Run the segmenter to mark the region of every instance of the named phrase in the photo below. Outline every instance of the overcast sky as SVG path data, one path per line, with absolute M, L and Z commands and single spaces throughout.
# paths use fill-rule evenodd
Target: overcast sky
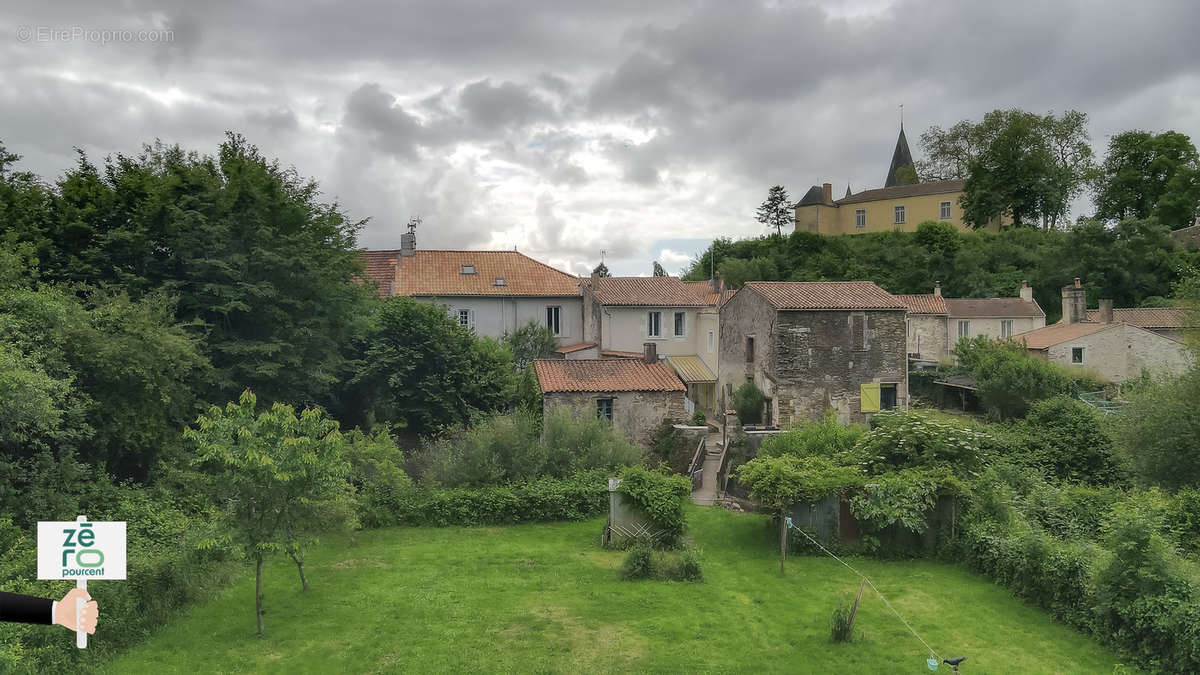
M 154 138 L 212 154 L 228 129 L 241 132 L 265 152 L 315 180 L 355 218 L 370 218 L 360 243 L 369 248 L 396 248 L 409 215 L 422 215 L 421 248 L 516 248 L 573 273 L 587 273 L 605 251 L 615 274 L 647 274 L 655 258 L 674 274 L 715 236 L 745 237 L 765 231 L 752 217 L 770 185 L 782 183 L 796 199 L 812 184 L 832 182 L 836 193 L 882 186 L 896 136 L 900 103 L 915 155 L 921 131 L 1008 106 L 1043 112 L 1075 108 L 1089 113 L 1092 142 L 1101 153 L 1109 135 L 1127 129 L 1178 130 L 1200 141 L 1200 2 L 1014 1 L 695 2 L 678 0 L 341 2 L 101 1 L 56 2 L 8 0 L 0 16 L 0 141 L 25 156 L 23 166 L 51 179 L 73 164 L 73 146 L 99 159 L 112 152 L 132 153 Z

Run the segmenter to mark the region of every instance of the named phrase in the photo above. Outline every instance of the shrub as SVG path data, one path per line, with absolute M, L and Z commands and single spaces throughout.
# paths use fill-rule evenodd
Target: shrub
M 732 404 L 737 413 L 738 419 L 741 424 L 755 424 L 761 422 L 765 398 L 763 392 L 751 381 L 747 381 L 733 392 L 731 399 Z
M 680 553 L 677 565 L 675 566 L 672 577 L 673 580 L 693 582 L 703 582 L 703 577 L 699 554 L 690 548 Z
M 368 435 L 357 429 L 344 434 L 343 458 L 351 465 L 347 478 L 355 491 L 355 506 L 360 523 L 366 527 L 377 527 L 393 524 L 401 503 L 413 488 L 412 482 L 403 469 L 404 457 L 394 440 L 385 430 Z
M 867 431 L 867 426 L 859 424 L 842 425 L 838 422 L 835 413 L 828 409 L 822 421 L 804 423 L 784 433 L 773 435 L 764 441 L 759 451 L 759 456 L 770 457 L 789 455 L 798 457 L 815 456 L 835 457 L 846 456 Z
M 1200 487 L 1200 445 L 1195 440 L 1200 437 L 1200 408 L 1194 403 L 1200 400 L 1200 368 L 1194 368 L 1180 377 L 1149 387 L 1143 392 L 1131 397 L 1132 402 L 1123 409 L 1114 427 L 1114 434 L 1121 450 L 1131 461 L 1135 473 L 1142 483 L 1155 484 L 1173 490 L 1189 486 Z
M 421 526 L 459 526 L 508 524 L 512 523 L 587 519 L 604 513 L 608 507 L 607 470 L 581 472 L 564 479 L 542 478 L 483 488 L 419 489 L 410 491 L 401 503 L 395 517 L 397 523 Z
M 961 339 L 953 350 L 961 366 L 970 373 L 975 382 L 981 403 L 1000 419 L 1023 416 L 1034 402 L 1059 395 L 1073 393 L 1072 380 L 1061 367 L 1029 355 L 1022 343 L 1012 340 L 992 340 L 984 336 L 969 339 Z
M 628 553 L 621 567 L 620 578 L 624 580 L 636 580 L 653 579 L 658 574 L 654 563 L 652 546 L 645 542 L 639 542 Z
M 620 491 L 645 513 L 651 522 L 666 534 L 660 540 L 661 544 L 668 547 L 677 545 L 686 528 L 684 505 L 691 492 L 691 481 L 679 475 L 670 476 L 635 466 L 626 468 L 622 473 Z
M 690 424 L 693 426 L 704 426 L 707 424 L 707 420 L 706 416 L 704 412 L 700 410 L 696 410 L 693 414 L 690 420 Z
M 940 414 L 915 410 L 900 410 L 879 413 L 872 418 L 872 430 L 859 440 L 853 452 L 871 472 L 880 472 L 895 467 L 947 464 L 965 468 L 977 467 L 983 454 L 994 444 L 995 439 L 988 434 L 977 431 L 965 422 Z
M 831 642 L 838 643 L 850 642 L 853 638 L 852 614 L 853 610 L 853 604 L 848 602 L 848 599 L 843 598 L 843 601 L 835 608 L 831 618 Z
M 1106 432 L 1097 412 L 1083 401 L 1067 396 L 1059 396 L 1034 403 L 1025 419 L 1012 424 L 1004 435 L 1007 454 L 1016 461 L 1045 470 L 1053 477 L 1102 484 L 1122 483 L 1127 475 L 1124 463 L 1116 454 L 1113 441 Z
M 909 468 L 870 478 L 870 482 L 850 499 L 850 510 L 866 531 L 878 532 L 894 524 L 899 525 L 916 535 L 924 532 L 927 527 L 926 515 L 934 507 L 939 490 L 948 478 L 948 474 L 922 469 Z
M 739 483 L 748 487 L 752 499 L 763 506 L 779 511 L 800 503 L 812 504 L 828 496 L 863 484 L 862 471 L 856 467 L 841 464 L 831 458 L 819 456 L 800 457 L 785 455 L 778 457 L 757 457 L 738 468 L 737 477 Z

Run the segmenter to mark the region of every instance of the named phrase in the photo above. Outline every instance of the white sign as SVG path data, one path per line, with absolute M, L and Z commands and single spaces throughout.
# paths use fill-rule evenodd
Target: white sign
M 126 522 L 89 522 L 65 521 L 61 522 L 37 522 L 37 579 L 44 579 L 85 581 L 94 580 L 126 580 Z

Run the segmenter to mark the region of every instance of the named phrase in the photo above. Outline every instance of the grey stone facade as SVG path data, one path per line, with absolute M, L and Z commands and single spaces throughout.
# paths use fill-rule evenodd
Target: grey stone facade
M 895 384 L 897 407 L 907 405 L 906 311 L 902 310 L 777 310 L 756 292 L 744 290 L 736 294 L 721 310 L 719 385 L 725 398 L 750 378 L 769 398 L 768 421 L 784 428 L 806 420 L 819 419 L 832 407 L 841 422 L 866 421 L 870 415 L 861 411 L 860 386 L 866 383 Z M 748 353 L 753 338 L 753 354 Z
M 567 407 L 582 415 L 597 415 L 597 399 L 613 399 L 613 427 L 634 442 L 648 447 L 662 422 L 681 422 L 685 420 L 684 401 L 685 391 L 659 392 L 615 391 L 610 392 L 549 392 L 543 394 L 544 412 L 548 413 L 553 407 Z

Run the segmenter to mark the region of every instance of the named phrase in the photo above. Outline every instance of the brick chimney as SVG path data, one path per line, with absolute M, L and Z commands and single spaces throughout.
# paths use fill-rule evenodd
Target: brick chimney
M 823 192 L 823 196 L 825 203 L 832 203 L 832 183 L 824 183 L 822 186 Z
M 1033 302 L 1033 291 L 1026 281 L 1022 281 L 1022 283 L 1019 294 L 1021 299 L 1026 302 Z
M 1100 322 L 1106 324 L 1113 323 L 1113 299 L 1099 299 L 1099 306 Z
M 652 342 L 646 342 L 644 345 L 644 354 L 643 359 L 646 364 L 653 364 L 658 362 L 657 352 L 656 351 L 656 344 Z
M 942 295 L 941 290 L 941 286 L 940 281 L 935 281 L 935 287 L 934 285 L 933 295 L 939 297 Z
M 1062 288 L 1062 323 L 1077 323 L 1086 320 L 1086 292 L 1081 283 L 1077 276 L 1072 283 Z

